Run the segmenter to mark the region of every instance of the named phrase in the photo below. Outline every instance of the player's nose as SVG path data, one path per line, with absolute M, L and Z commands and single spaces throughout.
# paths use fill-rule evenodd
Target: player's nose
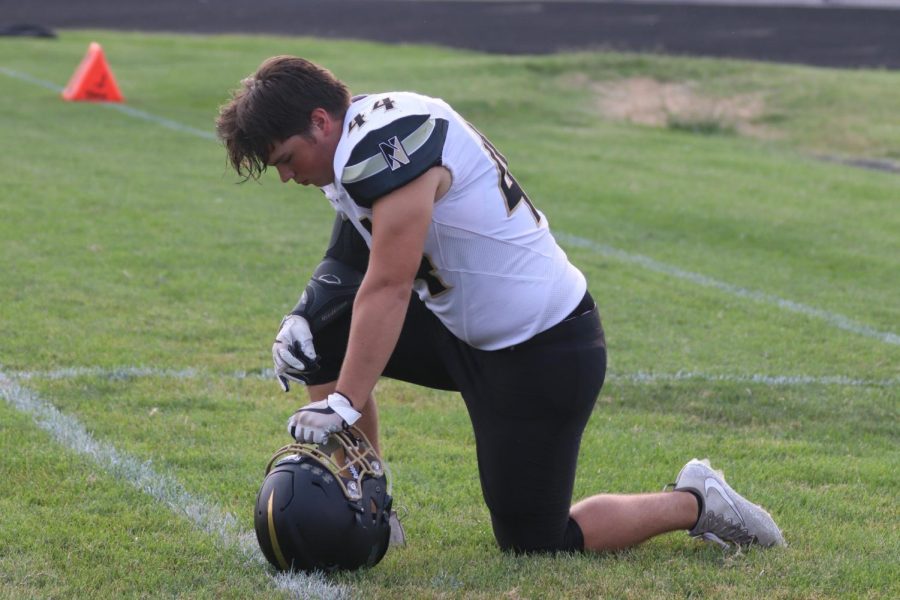
M 282 165 L 278 165 L 277 167 L 280 179 L 283 184 L 293 179 L 294 175 L 291 169 L 286 166 Z

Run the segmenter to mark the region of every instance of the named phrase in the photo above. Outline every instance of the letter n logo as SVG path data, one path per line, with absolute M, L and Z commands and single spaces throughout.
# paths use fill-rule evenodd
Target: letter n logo
M 396 136 L 385 142 L 381 142 L 379 146 L 387 164 L 393 172 L 402 166 L 410 163 L 410 159 L 408 155 L 397 136 Z

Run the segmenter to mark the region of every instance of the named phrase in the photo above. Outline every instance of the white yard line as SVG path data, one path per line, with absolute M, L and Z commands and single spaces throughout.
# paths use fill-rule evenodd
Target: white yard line
M 7 372 L 7 376 L 12 379 L 26 381 L 34 379 L 43 380 L 57 380 L 81 377 L 97 377 L 112 380 L 121 380 L 144 377 L 152 377 L 182 379 L 189 379 L 198 377 L 201 373 L 195 369 L 160 369 L 144 367 L 132 367 L 105 368 L 99 367 L 70 367 L 51 370 L 33 371 Z M 206 376 L 210 378 L 215 376 L 209 372 Z
M 120 103 L 113 103 L 102 102 L 93 104 L 120 112 L 129 116 L 150 122 L 160 126 L 208 140 L 216 140 L 216 136 L 213 132 L 199 129 L 162 117 L 139 110 Z M 4 67 L 0 67 L 0 73 L 25 82 L 40 86 L 58 93 L 62 92 L 64 88 L 54 83 L 33 77 L 27 74 Z
M 900 378 L 874 379 L 867 379 L 855 378 L 841 375 L 827 376 L 751 374 L 747 375 L 721 374 L 712 374 L 687 371 L 680 371 L 675 373 L 663 373 L 641 372 L 626 374 L 613 373 L 608 375 L 607 381 L 640 384 L 648 384 L 690 381 L 718 382 L 762 385 L 767 386 L 799 386 L 812 385 L 858 387 L 900 387 Z
M 900 387 L 900 377 L 882 379 L 862 378 L 840 375 L 813 376 L 809 375 L 739 374 L 723 374 L 682 371 L 671 373 L 640 372 L 630 373 L 607 373 L 607 381 L 640 384 L 649 384 L 688 381 L 699 381 L 750 384 L 769 386 L 795 386 L 812 385 L 858 387 Z M 209 379 L 222 378 L 270 380 L 275 384 L 273 369 L 262 369 L 258 371 L 236 371 L 228 373 L 215 373 L 195 368 L 177 369 L 157 369 L 146 367 L 134 366 L 110 368 L 90 367 L 74 367 L 50 370 L 7 372 L 8 379 L 19 381 L 42 380 L 61 380 L 82 377 L 94 377 L 115 381 L 142 378 Z
M 136 109 L 126 106 L 128 105 L 113 103 L 102 103 L 102 105 L 112 110 L 116 110 L 124 114 L 140 119 L 145 120 L 170 129 L 202 138 L 215 141 L 217 139 L 216 135 L 212 132 L 191 127 L 166 118 L 161 117 Z
M 835 327 L 893 345 L 900 345 L 900 335 L 889 331 L 880 331 L 839 314 L 819 309 L 763 292 L 744 288 L 660 262 L 645 256 L 628 252 L 583 238 L 562 232 L 556 232 L 555 236 L 564 244 L 584 248 L 605 257 L 640 266 L 649 270 L 675 277 L 706 287 L 710 287 L 734 296 L 773 305 L 788 311 L 819 319 Z M 176 131 L 211 140 L 217 139 L 213 133 L 188 126 L 116 103 L 100 103 L 101 105 L 133 117 L 142 119 Z M 5 67 L 0 67 L 0 73 L 36 85 L 58 92 L 63 90 L 60 86 Z
M 0 371 L 0 397 L 17 410 L 31 416 L 37 426 L 46 431 L 61 445 L 94 461 L 102 470 L 129 483 L 168 507 L 176 514 L 186 518 L 202 531 L 218 538 L 228 549 L 237 551 L 263 569 L 268 564 L 259 549 L 253 532 L 242 530 L 236 517 L 212 503 L 191 495 L 180 482 L 170 476 L 155 471 L 151 465 L 115 448 L 112 444 L 95 439 L 75 417 L 62 413 L 51 403 L 43 399 L 35 392 L 21 386 L 11 377 Z M 331 585 L 322 575 L 307 576 L 299 573 L 271 575 L 273 582 L 279 589 L 298 599 L 315 598 L 331 599 L 352 597 L 348 586 Z
M 649 257 L 624 251 L 617 248 L 565 233 L 555 233 L 555 236 L 561 243 L 588 250 L 598 255 L 643 267 L 648 270 L 664 274 L 693 283 L 700 286 L 712 288 L 730 295 L 776 306 L 787 311 L 822 320 L 837 328 L 893 345 L 900 345 L 900 335 L 893 332 L 877 330 L 867 325 L 856 322 L 845 316 L 806 305 L 771 294 L 738 286 L 661 262 Z

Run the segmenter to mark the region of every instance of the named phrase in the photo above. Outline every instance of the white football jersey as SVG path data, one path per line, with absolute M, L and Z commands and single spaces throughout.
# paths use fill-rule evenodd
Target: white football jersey
M 347 215 L 371 247 L 372 207 L 375 201 L 416 178 L 433 166 L 443 166 L 451 173 L 452 183 L 445 195 L 436 202 L 419 272 L 413 286 L 417 294 L 455 336 L 479 349 L 494 350 L 520 343 L 560 322 L 576 307 L 586 292 L 586 279 L 570 262 L 549 231 L 547 218 L 537 210 L 508 170 L 506 160 L 489 141 L 442 100 L 406 92 L 390 92 L 357 98 L 348 109 L 334 160 L 335 183 L 322 188 L 335 209 Z

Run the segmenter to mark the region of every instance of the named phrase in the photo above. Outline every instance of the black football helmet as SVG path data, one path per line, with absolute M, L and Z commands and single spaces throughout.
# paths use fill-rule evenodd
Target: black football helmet
M 278 570 L 322 571 L 349 570 L 376 565 L 383 557 L 388 547 L 390 535 L 389 515 L 392 504 L 384 464 L 362 432 L 354 427 L 330 435 L 325 445 L 291 444 L 280 449 L 274 454 L 266 469 L 266 476 L 256 499 L 255 530 L 259 545 L 269 562 Z

